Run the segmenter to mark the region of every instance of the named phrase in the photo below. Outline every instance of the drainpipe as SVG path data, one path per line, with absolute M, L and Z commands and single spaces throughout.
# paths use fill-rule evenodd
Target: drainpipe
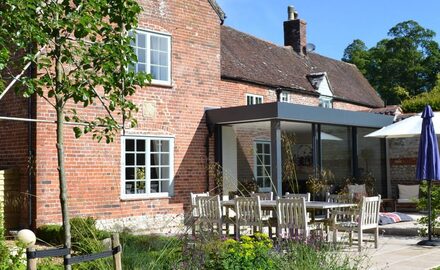
M 209 151 L 210 153 L 209 143 L 209 139 L 211 135 L 211 134 L 208 130 L 208 132 L 205 138 L 205 148 L 206 162 L 207 166 L 206 179 L 206 187 L 205 192 L 209 192 L 209 182 L 210 178 L 209 174 L 210 164 Z

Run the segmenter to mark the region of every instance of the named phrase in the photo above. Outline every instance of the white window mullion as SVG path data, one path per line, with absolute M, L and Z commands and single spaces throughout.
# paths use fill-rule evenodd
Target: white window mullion
M 151 193 L 150 185 L 151 181 L 151 150 L 150 152 L 151 139 L 147 139 L 146 142 L 146 154 L 145 152 L 146 158 L 146 190 L 147 188 L 146 193 L 149 194 Z

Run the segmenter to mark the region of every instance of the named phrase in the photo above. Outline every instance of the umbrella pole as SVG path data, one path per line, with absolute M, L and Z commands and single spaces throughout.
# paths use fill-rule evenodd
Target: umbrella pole
M 429 180 L 428 187 L 428 240 L 430 241 L 432 240 L 431 223 L 431 216 L 432 212 L 431 205 L 431 196 L 432 184 L 432 180 Z

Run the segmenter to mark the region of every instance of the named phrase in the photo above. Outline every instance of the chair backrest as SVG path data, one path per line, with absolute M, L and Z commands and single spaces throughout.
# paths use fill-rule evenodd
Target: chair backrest
M 310 193 L 299 193 L 291 194 L 287 192 L 286 192 L 284 197 L 287 198 L 291 198 L 289 199 L 296 198 L 304 198 L 306 202 L 309 202 L 310 200 Z
M 365 229 L 372 228 L 378 226 L 379 218 L 379 211 L 380 207 L 381 197 L 379 194 L 378 196 L 370 197 L 363 197 L 361 201 L 359 218 L 358 222 L 361 228 Z
M 256 197 L 237 197 L 233 200 L 235 200 L 235 206 L 236 218 L 238 222 L 242 224 L 253 225 L 260 225 L 262 218 L 262 214 L 260 201 L 260 197 Z
M 260 199 L 261 200 L 273 200 L 273 192 L 263 192 L 257 193 L 253 192 L 249 195 L 251 195 L 251 197 L 257 197 L 257 195 Z
M 194 216 L 198 216 L 197 204 L 196 199 L 198 197 L 205 197 L 209 196 L 209 192 L 201 193 L 192 193 L 191 191 L 190 196 L 191 200 L 192 214 Z
M 222 216 L 222 212 L 221 207 L 219 194 L 215 196 L 198 196 L 196 199 L 197 207 L 199 215 L 198 219 L 205 221 L 216 221 L 221 220 Z
M 306 202 L 304 197 L 299 198 L 281 198 L 277 200 L 277 216 L 278 226 L 281 228 L 286 228 L 295 230 L 295 233 L 302 235 L 307 237 L 309 229 L 307 223 L 308 218 L 307 217 L 306 206 Z
M 348 185 L 348 193 L 351 198 L 358 199 L 359 202 L 363 196 L 367 196 L 367 193 L 365 184 L 359 184 L 361 185 L 355 184 L 353 185 Z

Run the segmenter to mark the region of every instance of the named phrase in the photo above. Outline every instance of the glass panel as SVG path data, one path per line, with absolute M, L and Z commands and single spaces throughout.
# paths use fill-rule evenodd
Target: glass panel
M 144 181 L 140 181 L 136 182 L 136 190 L 137 192 L 135 193 L 141 193 L 141 194 L 146 192 L 145 188 L 146 186 L 146 182 Z
M 169 179 L 170 177 L 170 168 L 168 167 L 164 167 L 162 168 L 161 169 L 161 179 Z
M 161 154 L 161 165 L 169 165 L 169 154 Z
M 136 165 L 145 165 L 145 154 L 141 153 L 143 154 L 137 154 L 136 157 Z
M 146 65 L 144 64 L 137 64 L 137 71 L 140 72 L 146 72 Z
M 135 179 L 135 169 L 133 168 L 126 168 L 125 171 L 126 172 L 125 179 L 129 180 L 134 179 Z
M 342 126 L 322 125 L 321 128 L 321 141 L 322 163 L 322 169 L 329 170 L 334 174 L 337 186 L 341 186 L 344 185 L 343 180 L 348 177 L 352 177 L 352 151 L 351 128 Z
M 265 155 L 264 158 L 264 163 L 266 164 L 270 164 L 271 155 L 270 157 L 270 155 Z
M 156 36 L 152 35 L 150 39 L 151 45 L 150 43 L 151 49 L 152 50 L 158 50 L 159 48 L 159 40 L 160 38 Z
M 137 146 L 136 150 L 138 151 L 136 152 L 145 152 L 145 140 L 137 140 L 136 144 L 137 143 L 136 147 Z
M 151 193 L 155 193 L 159 192 L 159 181 L 152 181 L 150 184 L 150 191 Z
M 146 63 L 146 50 L 144 49 L 138 49 L 137 58 L 138 56 L 138 62 L 142 63 Z
M 257 176 L 262 176 L 263 174 L 263 167 L 261 166 L 257 166 Z
M 149 62 L 153 65 L 159 65 L 159 52 L 155 51 L 151 51 L 150 56 L 151 58 L 151 62 Z
M 137 33 L 137 46 L 141 48 L 146 48 L 146 35 L 141 33 Z
M 137 167 L 136 170 L 136 179 L 138 180 L 142 180 L 146 179 L 145 171 L 145 167 Z
M 159 179 L 159 167 L 153 167 L 155 168 L 151 168 L 150 170 L 151 176 L 150 174 L 151 179 Z
M 264 187 L 271 187 L 270 179 L 268 178 L 266 178 L 264 182 Z
M 163 37 L 161 38 L 160 39 L 160 45 L 159 50 L 167 52 L 168 50 L 168 38 Z
M 160 80 L 158 79 L 160 79 L 159 68 L 158 66 L 151 66 L 151 68 L 150 72 L 153 78 L 154 79 Z
M 134 144 L 134 140 L 130 139 L 126 139 L 125 148 L 126 151 L 134 151 L 135 149 Z
M 135 154 L 126 154 L 125 156 L 126 160 L 125 161 L 126 165 L 135 165 Z
M 158 79 L 164 81 L 168 81 L 168 67 L 160 67 L 159 70 L 160 71 Z
M 168 152 L 170 151 L 169 146 L 170 144 L 168 140 L 162 140 L 161 143 L 161 148 L 162 152 Z
M 135 192 L 135 183 L 133 182 L 126 182 L 125 186 L 126 194 L 134 194 Z
M 264 182 L 263 178 L 257 178 L 257 185 L 260 187 L 262 187 L 264 183 Z
M 162 52 L 160 53 L 159 54 L 159 60 L 158 64 L 162 65 L 163 66 L 168 66 L 168 53 L 164 53 Z
M 159 162 L 160 154 L 150 154 L 150 165 L 154 166 L 159 165 L 160 165 Z
M 270 144 L 266 143 L 264 145 L 264 152 L 265 154 L 269 154 L 270 152 Z
M 150 145 L 150 152 L 159 152 L 160 148 L 160 140 L 151 140 Z
M 257 143 L 257 153 L 262 153 L 263 149 L 263 145 L 261 143 Z
M 168 192 L 169 188 L 169 181 L 161 181 L 161 192 Z
M 387 193 L 386 174 L 385 163 L 386 165 L 385 153 L 385 149 L 381 139 L 375 138 L 366 138 L 365 135 L 374 131 L 376 129 L 361 128 L 357 128 L 357 145 L 358 167 L 354 174 L 358 178 L 360 183 L 366 183 L 367 191 L 370 194 L 381 194 L 384 198 Z

